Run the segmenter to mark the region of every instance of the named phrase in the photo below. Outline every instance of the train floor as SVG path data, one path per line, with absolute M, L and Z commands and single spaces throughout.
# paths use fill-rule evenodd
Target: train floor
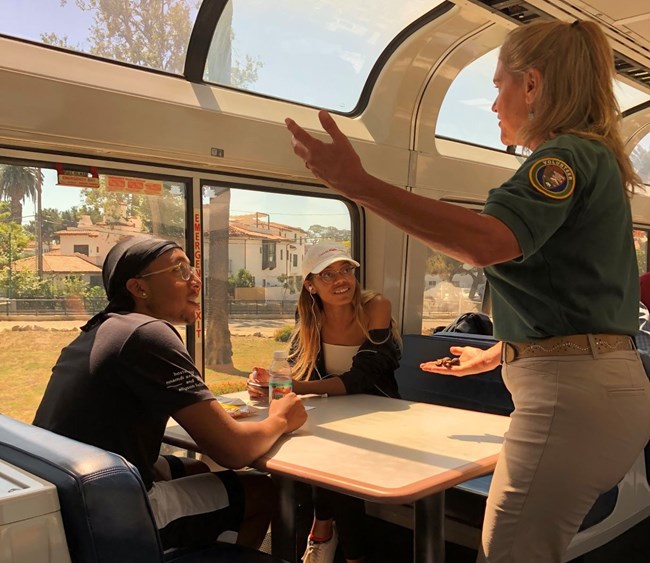
M 367 563 L 407 563 L 413 560 L 413 538 L 411 530 L 373 517 L 367 517 L 367 535 L 369 542 L 369 550 Z M 570 563 L 648 563 L 650 559 L 650 517 L 614 540 L 594 551 L 572 560 Z M 477 554 L 475 550 L 447 542 L 445 547 L 446 555 L 446 563 L 475 563 Z M 304 538 L 308 532 L 308 525 L 307 518 L 300 518 L 298 522 L 299 536 Z M 346 563 L 339 547 L 334 563 Z
M 621 536 L 596 550 L 573 560 L 569 563 L 648 563 L 650 559 L 650 517 Z M 412 560 L 413 552 L 411 531 L 402 527 L 393 525 L 373 518 L 369 518 L 373 538 L 376 542 L 367 563 L 407 563 Z M 446 551 L 446 563 L 475 563 L 477 555 L 476 551 L 447 542 L 445 547 Z M 345 563 L 345 559 L 338 554 L 335 563 Z
M 587 554 L 572 560 L 571 563 L 650 563 L 650 518 L 647 518 L 624 534 L 605 545 Z M 413 559 L 412 534 L 410 530 L 373 518 L 369 518 L 373 548 L 367 563 L 407 563 Z M 447 542 L 446 547 L 446 563 L 475 563 L 477 555 L 476 551 Z M 338 553 L 335 563 L 345 563 L 345 559 Z

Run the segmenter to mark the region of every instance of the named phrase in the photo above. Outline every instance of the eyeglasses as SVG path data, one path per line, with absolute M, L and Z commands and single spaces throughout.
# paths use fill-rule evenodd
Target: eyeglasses
M 143 278 L 154 275 L 171 271 L 177 271 L 183 281 L 189 281 L 193 275 L 198 277 L 196 268 L 192 267 L 186 262 L 180 262 L 177 264 L 163 269 L 148 273 L 137 276 L 139 278 Z
M 340 275 L 344 277 L 350 277 L 355 275 L 356 267 L 352 265 L 348 265 L 350 266 L 345 266 L 339 270 L 326 270 L 320 273 L 316 274 L 322 281 L 328 284 L 334 282 L 336 278 Z

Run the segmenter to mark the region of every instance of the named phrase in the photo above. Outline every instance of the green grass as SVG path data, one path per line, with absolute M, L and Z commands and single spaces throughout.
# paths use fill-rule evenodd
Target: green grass
M 2 392 L 1 413 L 25 422 L 31 423 L 50 376 L 51 370 L 63 348 L 78 335 L 78 331 L 13 331 L 5 330 L 0 332 L 0 388 Z M 232 335 L 233 355 L 233 368 L 224 371 L 206 370 L 205 377 L 209 387 L 216 395 L 245 389 L 247 375 L 254 366 L 268 367 L 274 350 L 286 348 L 286 344 L 275 341 L 271 338 Z
M 248 336 L 238 336 L 232 335 L 231 339 L 233 350 L 233 368 L 221 371 L 217 371 L 209 369 L 205 370 L 205 379 L 208 386 L 215 394 L 219 394 L 244 390 L 246 386 L 246 380 L 249 374 L 255 366 L 268 367 L 271 362 L 273 351 L 288 348 L 286 343 L 277 342 L 272 338 Z

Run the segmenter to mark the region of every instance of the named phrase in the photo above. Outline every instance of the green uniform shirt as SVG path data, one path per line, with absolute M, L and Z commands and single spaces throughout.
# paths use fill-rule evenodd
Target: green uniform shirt
M 638 330 L 639 281 L 632 229 L 631 212 L 623 187 L 615 156 L 604 144 L 571 135 L 562 135 L 538 147 L 511 178 L 499 188 L 491 190 L 483 213 L 496 217 L 509 227 L 518 240 L 523 254 L 517 259 L 485 268 L 486 276 L 491 284 L 495 337 L 504 341 L 522 342 L 554 336 L 591 333 L 635 334 Z

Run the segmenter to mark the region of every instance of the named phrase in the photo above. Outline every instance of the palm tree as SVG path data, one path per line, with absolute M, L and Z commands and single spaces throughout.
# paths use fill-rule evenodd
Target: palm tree
M 40 169 L 20 166 L 6 165 L 0 166 L 0 199 L 4 199 L 10 201 L 10 221 L 18 224 L 22 224 L 22 211 L 23 203 L 26 198 L 37 200 L 38 194 L 43 181 L 43 175 Z

